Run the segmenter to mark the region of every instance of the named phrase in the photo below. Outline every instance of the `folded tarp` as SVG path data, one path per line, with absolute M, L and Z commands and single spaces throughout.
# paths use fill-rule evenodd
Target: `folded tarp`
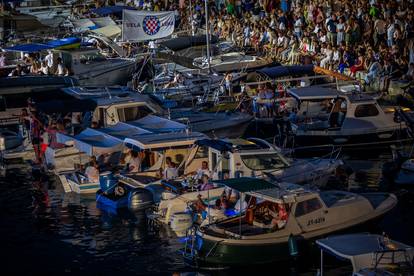
M 121 28 L 116 25 L 111 25 L 100 28 L 91 30 L 93 33 L 105 36 L 105 37 L 112 38 L 116 37 L 121 34 Z
M 136 121 L 127 122 L 128 124 L 150 131 L 156 133 L 173 132 L 177 132 L 184 131 L 187 127 L 186 125 L 173 121 L 153 115 L 148 115 Z

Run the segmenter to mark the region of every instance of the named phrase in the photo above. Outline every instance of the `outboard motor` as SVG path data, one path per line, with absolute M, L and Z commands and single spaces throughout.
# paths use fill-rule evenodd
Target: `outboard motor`
M 109 193 L 113 193 L 117 183 L 118 183 L 118 179 L 116 178 L 115 177 L 112 172 L 108 171 L 101 173 L 99 179 L 100 187 L 103 193 L 104 192 Z
M 129 193 L 128 205 L 130 209 L 136 210 L 138 209 L 142 209 L 150 207 L 153 203 L 153 197 L 152 193 L 148 190 L 144 189 L 135 189 Z

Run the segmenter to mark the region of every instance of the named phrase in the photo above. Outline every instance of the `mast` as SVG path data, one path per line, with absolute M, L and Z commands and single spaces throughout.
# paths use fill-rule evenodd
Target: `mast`
M 205 4 L 205 13 L 206 37 L 207 52 L 206 50 L 207 57 L 208 71 L 210 74 L 211 72 L 210 55 L 210 47 L 209 30 L 209 24 L 208 7 L 208 0 L 204 0 Z

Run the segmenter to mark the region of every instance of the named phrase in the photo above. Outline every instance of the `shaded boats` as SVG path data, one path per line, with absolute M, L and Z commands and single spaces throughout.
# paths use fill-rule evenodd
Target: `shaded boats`
M 243 177 L 269 178 L 273 181 L 280 181 L 305 184 L 309 184 L 320 187 L 325 186 L 336 170 L 336 169 L 344 163 L 336 156 L 328 159 L 321 158 L 295 159 L 287 157 L 280 148 L 274 146 L 263 140 L 255 138 L 245 139 L 225 139 L 221 140 L 209 139 L 202 139 L 195 142 L 195 146 L 189 158 L 186 162 L 186 167 L 194 167 L 194 163 L 199 164 L 196 168 L 200 166 L 203 161 L 208 162 L 208 168 L 212 175 L 212 179 L 219 181 L 224 178 L 238 178 Z M 165 192 L 155 211 L 156 219 L 163 223 L 173 225 L 176 229 L 181 228 L 173 216 L 180 213 L 181 218 L 191 205 L 197 201 L 200 194 L 205 199 L 215 200 L 221 195 L 223 188 L 200 192 L 196 189 L 197 183 L 190 177 L 183 177 L 172 180 L 164 181 L 164 185 L 168 185 L 171 193 Z M 188 211 L 187 216 L 194 217 Z M 192 171 L 186 168 L 185 172 Z
M 341 260 L 351 263 L 352 271 L 347 275 L 360 276 L 401 275 L 413 275 L 414 271 L 414 266 L 413 262 L 414 254 L 414 249 L 413 247 L 380 235 L 365 233 L 358 233 L 345 235 L 333 236 L 315 241 L 321 251 L 321 265 L 320 269 L 321 275 L 324 273 L 323 263 L 325 254 L 331 255 Z
M 80 101 L 71 108 L 78 109 L 82 102 L 87 104 L 84 105 L 85 109 L 80 111 L 93 111 L 93 119 L 101 126 L 113 125 L 119 122 L 124 122 L 136 120 L 150 114 L 168 118 L 179 123 L 187 125 L 193 132 L 202 132 L 215 137 L 238 137 L 246 129 L 253 116 L 246 113 L 236 112 L 217 112 L 211 113 L 192 110 L 191 108 L 165 108 L 158 102 L 149 95 L 139 94 L 125 87 L 71 87 L 73 88 L 63 89 L 65 93 Z M 62 109 L 70 111 L 69 101 L 64 107 L 61 103 L 53 102 L 55 103 L 47 102 L 41 104 L 42 110 L 49 114 L 55 112 L 59 113 Z
M 397 199 L 394 195 L 385 193 L 377 193 L 357 194 L 341 191 L 327 191 L 319 192 L 305 189 L 296 185 L 285 183 L 272 184 L 263 180 L 248 178 L 240 178 L 218 182 L 240 192 L 245 201 L 246 211 L 242 214 L 201 227 L 189 236 L 183 253 L 185 260 L 198 267 L 211 268 L 218 268 L 269 263 L 285 260 L 290 257 L 288 241 L 293 238 L 298 242 L 306 242 L 322 236 L 354 227 L 379 218 L 393 208 L 397 203 Z M 274 215 L 268 210 L 273 210 Z

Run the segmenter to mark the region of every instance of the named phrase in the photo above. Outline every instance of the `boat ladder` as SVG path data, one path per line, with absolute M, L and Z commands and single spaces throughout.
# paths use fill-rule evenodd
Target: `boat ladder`
M 401 261 L 397 263 L 395 262 L 399 259 L 396 260 L 396 254 L 398 254 L 397 257 L 398 259 L 398 255 L 403 254 L 404 256 L 405 262 L 403 262 L 412 266 L 414 265 L 412 260 L 410 260 L 410 256 L 409 255 L 405 249 L 398 249 L 396 250 L 384 250 L 376 252 L 375 253 L 372 258 L 372 263 L 374 268 L 376 269 L 379 265 L 383 265 L 397 264 L 404 263 L 402 262 Z M 389 253 L 391 254 L 386 254 Z
M 195 255 L 196 255 L 196 251 L 194 247 L 195 245 L 196 235 L 196 231 L 195 227 L 191 227 L 191 228 L 187 230 L 187 232 L 185 242 L 184 249 L 182 253 L 184 258 L 193 260 Z

